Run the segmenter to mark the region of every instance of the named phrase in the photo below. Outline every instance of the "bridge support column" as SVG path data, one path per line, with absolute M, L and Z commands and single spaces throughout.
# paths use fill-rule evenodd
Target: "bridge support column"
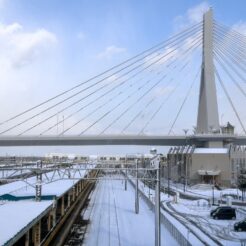
M 63 216 L 65 213 L 65 206 L 64 195 L 61 199 L 61 215 Z
M 57 207 L 53 208 L 52 213 L 52 226 L 53 228 L 56 224 L 56 208 Z
M 51 229 L 51 216 L 52 218 L 51 213 L 49 213 L 47 221 L 47 228 L 49 232 Z
M 73 186 L 73 191 L 72 200 L 74 203 L 75 199 L 75 186 Z
M 41 223 L 40 221 L 34 226 L 33 230 L 34 228 L 34 246 L 38 246 L 40 245 L 41 237 Z
M 30 242 L 30 231 L 28 230 L 25 236 L 25 246 L 29 246 Z
M 68 192 L 68 207 L 70 207 L 71 203 L 71 195 L 69 190 Z

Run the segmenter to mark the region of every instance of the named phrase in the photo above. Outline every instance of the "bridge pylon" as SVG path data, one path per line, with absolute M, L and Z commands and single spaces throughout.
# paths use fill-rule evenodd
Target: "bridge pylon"
M 203 19 L 203 54 L 201 72 L 200 90 L 198 110 L 197 125 L 196 134 L 204 134 L 219 133 L 220 131 L 218 108 L 216 89 L 214 68 L 213 55 L 213 10 L 209 8 L 209 11 L 204 14 Z

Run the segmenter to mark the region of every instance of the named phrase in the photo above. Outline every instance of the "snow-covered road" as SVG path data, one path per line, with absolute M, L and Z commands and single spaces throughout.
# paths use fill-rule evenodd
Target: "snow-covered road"
M 128 184 L 128 190 L 125 192 L 123 182 L 118 180 L 103 180 L 99 181 L 93 194 L 92 194 L 90 203 L 83 217 L 90 220 L 85 239 L 84 245 L 89 246 L 101 245 L 99 246 L 110 245 L 133 246 L 154 245 L 155 241 L 154 220 L 154 214 L 140 197 L 140 210 L 139 215 L 135 214 L 134 208 L 135 196 L 133 187 Z M 162 224 L 161 229 L 161 239 L 164 245 L 178 245 Z

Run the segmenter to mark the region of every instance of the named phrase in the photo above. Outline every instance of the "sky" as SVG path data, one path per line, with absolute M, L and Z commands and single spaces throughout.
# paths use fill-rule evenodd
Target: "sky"
M 0 114 L 0 122 L 22 111 L 66 90 L 87 79 L 98 74 L 111 67 L 168 38 L 178 32 L 199 22 L 203 14 L 209 7 L 213 7 L 215 19 L 219 22 L 234 28 L 246 35 L 246 20 L 245 16 L 246 2 L 242 0 L 235 1 L 231 0 L 204 1 L 188 0 L 184 1 L 178 0 L 126 0 L 122 1 L 116 0 L 79 0 L 68 1 L 60 0 L 0 0 L 0 103 L 1 107 Z M 0 154 L 10 153 L 25 154 L 40 154 L 48 152 L 74 152 L 94 154 L 98 152 L 109 153 L 117 153 L 121 152 L 130 153 L 147 151 L 153 146 L 141 147 L 102 147 L 38 148 L 0 148 Z M 191 132 L 196 122 L 197 101 L 199 84 L 197 83 L 194 87 L 187 102 L 182 115 L 173 128 L 173 134 L 181 133 L 185 127 Z M 146 133 L 162 134 L 167 132 L 174 117 L 174 113 L 169 121 L 169 111 L 174 112 L 184 95 L 182 87 L 175 97 L 176 102 L 171 103 L 155 120 Z M 228 121 L 235 125 L 238 133 L 243 132 L 221 90 L 217 88 L 220 120 L 222 124 Z M 246 99 L 235 96 L 235 100 L 243 122 L 246 122 L 246 113 L 241 102 Z M 172 88 L 167 87 L 158 89 L 155 93 L 160 97 Z M 99 131 L 113 119 L 113 117 L 96 126 Z M 141 120 L 132 128 L 130 133 L 134 133 L 140 128 Z M 77 121 L 80 116 L 76 116 L 66 123 L 65 127 Z M 91 118 L 80 127 L 87 127 L 97 118 Z M 113 128 L 112 133 L 116 132 L 123 125 L 124 121 Z M 191 82 L 192 76 L 188 75 L 186 81 Z M 65 113 L 56 117 L 63 118 Z M 61 131 L 63 125 L 56 131 Z M 164 89 L 161 94 L 159 89 Z M 184 83 L 183 88 L 188 87 Z

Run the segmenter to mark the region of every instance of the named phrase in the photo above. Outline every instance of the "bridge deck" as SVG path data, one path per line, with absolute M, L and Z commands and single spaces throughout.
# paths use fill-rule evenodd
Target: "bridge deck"
M 145 145 L 149 146 L 153 145 L 158 146 L 178 146 L 190 144 L 201 145 L 209 141 L 221 141 L 225 143 L 232 143 L 240 145 L 246 145 L 246 136 L 216 134 L 212 135 L 198 134 L 200 135 L 186 135 L 188 136 L 180 135 L 173 136 L 165 135 L 103 135 L 99 135 L 67 136 L 69 135 L 61 136 L 55 136 L 57 135 L 49 136 L 0 136 L 0 146 L 64 146 L 69 145 L 73 146 L 80 145 Z

